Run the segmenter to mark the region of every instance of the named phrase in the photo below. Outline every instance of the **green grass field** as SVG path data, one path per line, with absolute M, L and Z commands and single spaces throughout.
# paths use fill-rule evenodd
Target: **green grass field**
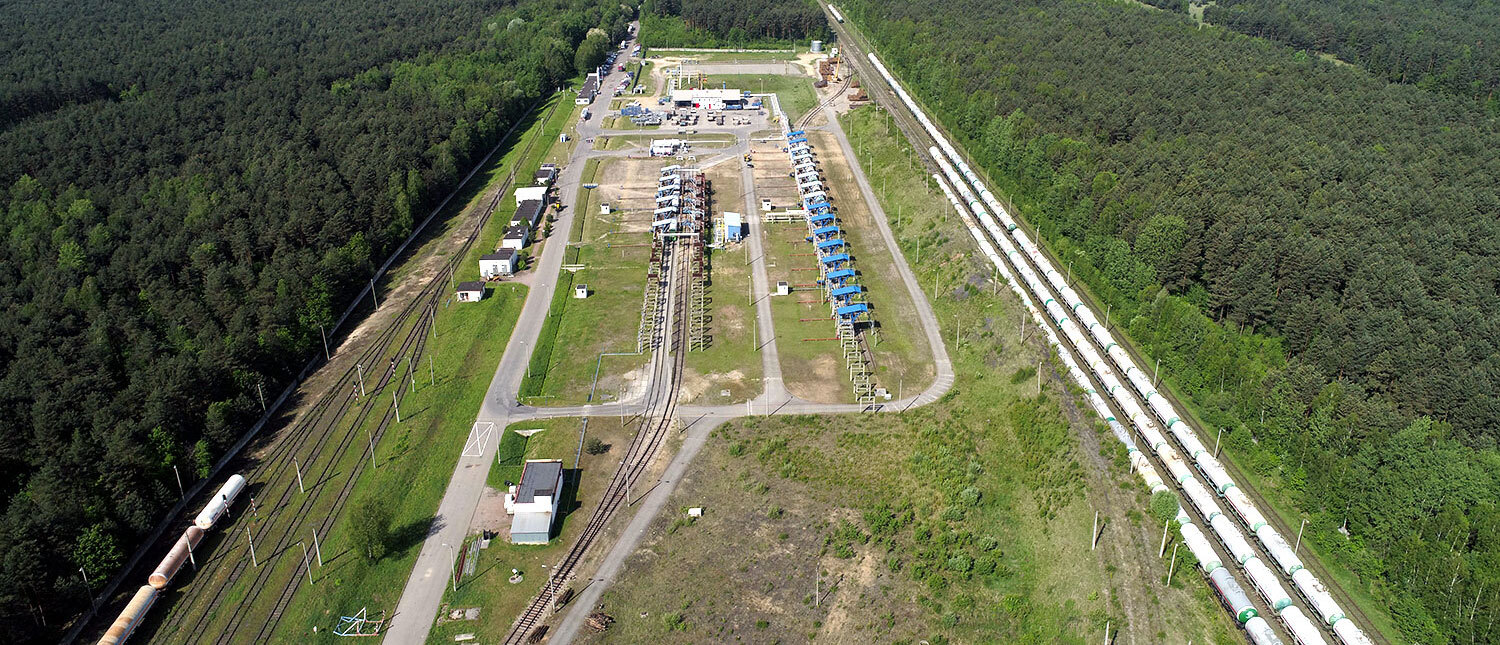
M 651 49 L 643 52 L 645 56 L 650 57 L 691 58 L 702 62 L 771 62 L 791 60 L 797 57 L 797 52 L 787 51 L 746 51 L 742 52 L 726 51 L 713 51 L 707 52 L 670 49 Z

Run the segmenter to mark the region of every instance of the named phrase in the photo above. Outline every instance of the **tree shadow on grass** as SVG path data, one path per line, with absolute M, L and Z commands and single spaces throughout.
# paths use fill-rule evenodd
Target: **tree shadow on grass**
M 386 543 L 388 555 L 404 552 L 414 546 L 419 544 L 429 537 L 435 534 L 445 526 L 443 522 L 437 520 L 435 515 L 418 519 L 392 528 L 387 537 Z

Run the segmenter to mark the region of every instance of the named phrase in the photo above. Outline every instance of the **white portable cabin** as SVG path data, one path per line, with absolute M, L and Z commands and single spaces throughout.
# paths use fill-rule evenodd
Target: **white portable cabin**
M 516 188 L 515 194 L 516 206 L 519 208 L 524 201 L 533 200 L 540 201 L 544 205 L 547 203 L 548 186 L 533 186 L 529 187 Z
M 208 502 L 194 520 L 194 524 L 205 531 L 211 529 L 246 486 L 246 481 L 244 477 L 238 474 L 233 474 L 221 487 Z

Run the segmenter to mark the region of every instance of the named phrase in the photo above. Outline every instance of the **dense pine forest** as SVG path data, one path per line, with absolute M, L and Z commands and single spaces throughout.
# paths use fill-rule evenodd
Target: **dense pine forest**
M 644 46 L 655 47 L 790 47 L 811 39 L 830 40 L 832 34 L 821 8 L 812 0 L 748 0 L 733 2 L 723 2 L 716 0 L 647 0 L 642 6 L 641 39 Z
M 1205 20 L 1252 35 L 1274 39 L 1298 48 L 1329 53 L 1393 82 L 1413 83 L 1427 89 L 1481 100 L 1491 116 L 1500 116 L 1500 99 L 1495 96 L 1500 80 L 1500 3 L 1482 1 L 1439 2 L 1435 0 L 1328 0 L 1290 3 L 1270 0 L 1220 0 L 1205 7 Z
M 1090 0 L 959 1 L 918 5 L 890 0 L 850 0 L 841 6 L 1048 241 L 1052 248 L 1112 311 L 1112 319 L 1162 362 L 1162 373 L 1194 406 L 1209 427 L 1225 427 L 1226 453 L 1264 480 L 1260 487 L 1311 517 L 1307 539 L 1351 570 L 1390 612 L 1405 636 L 1416 642 L 1495 642 L 1500 611 L 1500 451 L 1500 128 L 1481 102 L 1414 84 L 1400 84 L 1266 40 L 1196 24 L 1185 14 Z M 1424 36 L 1433 48 L 1462 49 L 1462 38 L 1435 31 Z M 1342 29 L 1336 3 L 1301 3 Z M 1459 9 L 1443 20 L 1464 20 Z
M 385 257 L 485 151 L 542 98 L 602 58 L 610 43 L 622 39 L 635 10 L 619 3 L 588 0 L 402 0 L 378 3 L 248 0 L 240 3 L 88 0 L 80 3 L 26 3 L 8 8 L 0 33 L 0 209 L 5 238 L 0 250 L 0 406 L 0 497 L 7 502 L 0 523 L 0 631 L 18 642 L 54 640 L 67 619 L 89 602 L 79 569 L 86 569 L 95 593 L 178 496 L 174 467 L 191 486 L 260 413 L 258 386 L 271 398 L 321 346 L 320 327 L 329 325 Z

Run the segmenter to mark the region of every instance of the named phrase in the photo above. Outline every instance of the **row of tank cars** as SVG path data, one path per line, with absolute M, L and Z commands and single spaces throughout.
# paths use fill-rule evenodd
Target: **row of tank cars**
M 204 536 L 226 512 L 246 486 L 246 479 L 241 475 L 234 473 L 207 503 L 150 575 L 147 584 L 140 587 L 99 641 L 98 645 L 119 645 L 132 635 L 161 594 L 185 563 L 194 561 L 193 552 Z
M 1193 554 L 1221 600 L 1257 645 L 1282 642 L 1217 555 L 1204 530 L 1214 534 L 1294 639 L 1301 645 L 1325 645 L 1324 632 L 1295 604 L 1271 566 L 1262 560 L 1240 529 L 1253 534 L 1281 572 L 1339 642 L 1348 645 L 1370 644 L 1370 638 L 1347 616 L 1320 580 L 1303 566 L 1293 547 L 1276 531 L 1168 401 L 1040 251 L 911 97 L 905 92 L 873 53 L 867 57 L 937 145 L 928 150 L 947 177 L 933 174 L 985 254 L 1000 271 L 1056 347 L 1072 378 L 1086 391 L 1090 404 L 1128 449 L 1132 466 L 1154 493 L 1168 487 L 1080 367 L 1055 333 L 1061 330 L 1087 366 L 1186 495 L 1208 527 L 1200 528 L 1180 505 L 1177 514 L 1183 543 Z M 1235 516 L 1225 514 L 1218 500 L 1225 499 Z M 1198 480 L 1198 473 L 1211 484 L 1212 490 Z M 1115 369 L 1124 374 L 1128 385 L 1117 377 Z M 998 253 L 990 238 L 1002 248 Z

